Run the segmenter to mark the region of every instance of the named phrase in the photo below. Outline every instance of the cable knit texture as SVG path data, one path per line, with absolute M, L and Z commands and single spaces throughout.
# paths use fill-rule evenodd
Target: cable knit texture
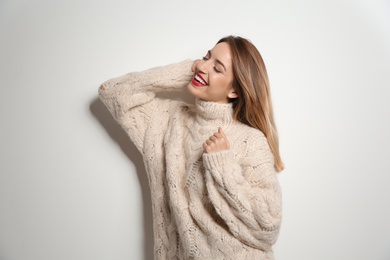
M 273 157 L 266 139 L 262 132 L 234 120 L 232 116 L 232 105 L 197 100 L 194 105 L 172 100 L 157 98 L 156 93 L 162 91 L 180 91 L 188 85 L 193 75 L 191 71 L 192 60 L 187 60 L 179 63 L 128 74 L 105 82 L 99 88 L 100 97 L 117 121 L 122 126 L 143 156 L 152 194 L 152 205 L 154 217 L 155 259 L 231 259 L 236 260 L 273 259 L 272 247 L 278 236 L 281 220 L 281 199 L 280 188 L 274 168 Z M 230 143 L 230 150 L 208 154 L 203 152 L 202 144 L 216 131 L 221 126 Z

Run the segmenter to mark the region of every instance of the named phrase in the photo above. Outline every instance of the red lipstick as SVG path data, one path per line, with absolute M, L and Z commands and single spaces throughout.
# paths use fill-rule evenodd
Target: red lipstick
M 192 84 L 195 86 L 199 87 L 203 87 L 208 85 L 207 83 L 202 76 L 198 73 L 196 74 L 195 74 L 192 80 Z

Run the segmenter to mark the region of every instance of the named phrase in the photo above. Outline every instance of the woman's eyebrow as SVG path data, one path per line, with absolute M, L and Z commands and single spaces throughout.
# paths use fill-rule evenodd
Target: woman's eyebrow
M 222 61 L 218 60 L 220 59 L 215 59 L 217 63 L 221 65 L 226 72 L 226 68 Z M 208 56 L 211 57 L 212 57 L 212 55 L 211 50 L 208 50 Z

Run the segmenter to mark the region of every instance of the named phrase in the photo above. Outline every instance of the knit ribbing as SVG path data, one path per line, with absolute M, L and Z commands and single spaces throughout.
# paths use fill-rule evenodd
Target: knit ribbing
M 155 240 L 155 259 L 273 259 L 271 246 L 275 243 L 279 232 L 281 217 L 280 189 L 273 166 L 273 158 L 266 139 L 260 131 L 235 121 L 232 116 L 232 105 L 197 100 L 195 105 L 189 105 L 181 102 L 156 98 L 155 92 L 179 90 L 187 86 L 193 74 L 190 69 L 193 62 L 185 62 L 129 74 L 103 83 L 99 91 L 101 99 L 128 134 L 143 156 L 151 187 Z M 218 128 L 222 127 L 230 143 L 230 150 L 208 154 L 203 153 L 202 145 Z

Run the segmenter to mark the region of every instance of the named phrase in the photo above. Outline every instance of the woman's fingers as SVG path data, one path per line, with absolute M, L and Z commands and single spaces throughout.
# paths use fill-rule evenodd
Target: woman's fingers
M 230 145 L 226 137 L 226 136 L 221 127 L 219 129 L 218 127 L 218 132 L 216 132 L 211 136 L 207 139 L 203 145 L 204 151 L 207 153 L 217 152 L 219 151 L 226 150 L 230 148 Z
M 198 59 L 194 61 L 191 68 L 192 72 L 195 72 L 197 64 L 199 61 L 199 59 Z
M 226 138 L 226 136 L 221 127 L 219 127 L 218 130 L 218 134 L 225 138 Z

